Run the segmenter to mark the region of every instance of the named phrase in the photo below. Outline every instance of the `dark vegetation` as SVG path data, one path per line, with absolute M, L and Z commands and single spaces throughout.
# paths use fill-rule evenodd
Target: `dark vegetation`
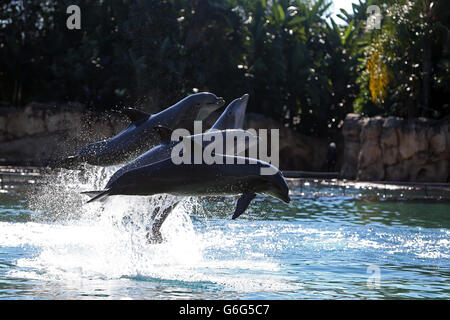
M 287 0 L 200 0 L 187 1 L 119 0 L 3 0 L 0 4 L 0 100 L 19 108 L 31 101 L 49 102 L 78 101 L 100 110 L 134 106 L 156 112 L 196 90 L 213 92 L 229 101 L 247 92 L 251 95 L 248 111 L 263 113 L 309 135 L 330 136 L 338 129 L 346 114 L 354 111 L 370 115 L 423 116 L 438 119 L 450 114 L 449 102 L 450 34 L 449 28 L 450 2 L 446 0 L 385 1 L 363 1 L 353 6 L 352 12 L 341 11 L 340 17 L 346 22 L 338 25 L 329 19 L 330 5 L 327 1 Z M 372 3 L 381 7 L 383 17 L 380 30 L 366 31 L 367 9 Z M 66 8 L 73 3 L 81 7 L 81 30 L 68 30 L 66 26 Z

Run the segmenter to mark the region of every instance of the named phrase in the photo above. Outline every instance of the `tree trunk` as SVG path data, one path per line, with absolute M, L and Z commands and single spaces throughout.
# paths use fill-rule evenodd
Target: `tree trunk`
M 423 105 L 421 113 L 422 116 L 426 116 L 429 112 L 430 108 L 430 104 L 431 70 L 431 41 L 429 32 L 431 24 L 430 17 L 431 13 L 430 2 L 429 0 L 424 0 L 426 23 L 424 39 L 423 64 Z

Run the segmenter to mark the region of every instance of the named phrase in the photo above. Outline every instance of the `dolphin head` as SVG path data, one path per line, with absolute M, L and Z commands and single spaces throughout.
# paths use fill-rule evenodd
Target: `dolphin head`
M 249 97 L 250 95 L 246 94 L 241 97 L 234 100 L 230 103 L 222 114 L 212 127 L 211 130 L 239 129 L 242 129 L 247 105 Z
M 203 92 L 199 93 L 193 94 L 182 100 L 190 109 L 192 108 L 196 115 L 196 120 L 203 120 L 207 118 L 210 114 L 225 104 L 225 100 L 221 97 L 217 97 L 215 94 L 207 92 Z
M 290 201 L 289 192 L 289 188 L 281 172 L 278 169 L 275 174 L 262 176 L 265 181 L 264 186 L 265 190 L 263 192 L 287 203 L 291 202 Z M 272 168 L 276 169 L 275 167 Z

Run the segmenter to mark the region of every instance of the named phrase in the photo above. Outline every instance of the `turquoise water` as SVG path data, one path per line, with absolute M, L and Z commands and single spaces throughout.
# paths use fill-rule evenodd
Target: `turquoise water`
M 101 185 L 108 173 L 95 173 L 86 176 L 70 173 L 50 178 L 38 187 L 18 186 L 10 192 L 0 194 L 0 299 L 387 299 L 450 298 L 450 203 L 442 201 L 373 201 L 341 196 L 301 197 L 299 187 L 292 187 L 293 201 L 288 205 L 268 197 L 257 197 L 245 214 L 235 221 L 230 219 L 235 199 L 184 199 L 163 225 L 164 243 L 153 245 L 146 244 L 145 236 L 151 210 L 160 200 L 156 197 L 113 197 L 105 203 L 85 204 L 86 198 L 78 192 Z

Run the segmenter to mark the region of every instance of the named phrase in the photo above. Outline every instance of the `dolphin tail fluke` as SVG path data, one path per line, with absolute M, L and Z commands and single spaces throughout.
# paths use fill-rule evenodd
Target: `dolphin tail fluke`
M 237 218 L 243 213 L 244 213 L 247 208 L 252 200 L 256 197 L 256 193 L 247 193 L 245 194 L 244 194 L 238 199 L 235 211 L 232 217 L 233 220 Z
M 110 191 L 110 189 L 105 189 L 107 190 L 93 191 L 88 191 L 82 192 L 80 193 L 85 194 L 91 197 L 93 197 L 86 203 L 91 203 L 91 202 L 100 200 L 108 196 Z
M 80 193 L 83 194 L 87 195 L 92 198 L 102 193 L 105 190 L 97 190 L 93 191 L 85 191 Z

